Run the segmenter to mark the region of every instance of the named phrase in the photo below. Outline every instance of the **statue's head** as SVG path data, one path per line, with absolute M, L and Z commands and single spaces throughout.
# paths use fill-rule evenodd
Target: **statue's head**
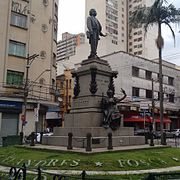
M 114 94 L 112 90 L 110 89 L 108 89 L 107 94 L 109 98 L 113 98 Z
M 89 14 L 91 16 L 96 16 L 97 14 L 96 10 L 94 9 L 90 9 Z

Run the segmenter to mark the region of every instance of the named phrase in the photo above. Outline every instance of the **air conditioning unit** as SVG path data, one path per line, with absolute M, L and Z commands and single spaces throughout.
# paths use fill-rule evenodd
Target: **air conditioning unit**
M 45 59 L 46 57 L 46 51 L 41 51 L 40 54 L 41 59 Z
M 44 33 L 48 31 L 48 26 L 46 24 L 42 24 L 42 30 Z
M 43 2 L 44 6 L 48 6 L 49 5 L 49 1 L 47 0 L 43 0 Z

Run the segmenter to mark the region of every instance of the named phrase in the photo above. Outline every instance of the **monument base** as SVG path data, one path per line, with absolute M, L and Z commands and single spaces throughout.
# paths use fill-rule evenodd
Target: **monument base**
M 69 142 L 71 147 L 85 148 L 90 146 L 93 148 L 106 148 L 110 146 L 110 144 L 115 147 L 120 146 L 141 145 L 145 144 L 145 137 L 134 136 L 134 127 L 123 127 L 122 118 L 120 128 L 119 125 L 119 121 L 114 131 L 110 128 L 106 129 L 102 127 L 103 121 L 103 116 L 104 110 L 102 106 L 102 101 L 103 97 L 108 98 L 108 92 L 112 92 L 112 94 L 114 90 L 113 79 L 117 74 L 114 70 L 113 72 L 107 61 L 100 59 L 89 59 L 83 61 L 78 69 L 72 73 L 75 79 L 74 96 L 70 113 L 65 115 L 64 127 L 55 127 L 53 136 L 43 136 L 42 143 L 46 145 L 54 145 L 67 147 Z M 106 126 L 110 125 L 107 122 Z
M 114 131 L 100 127 L 86 128 L 72 128 L 60 128 L 56 127 L 55 129 L 54 127 L 54 135 L 52 136 L 44 136 L 43 139 L 42 143 L 45 145 L 50 145 L 63 146 L 67 147 L 68 145 L 68 133 L 72 133 L 73 134 L 72 141 L 72 147 L 82 148 L 86 148 L 87 146 L 87 139 L 86 137 L 87 133 L 91 133 L 92 137 L 92 148 L 107 148 L 108 146 L 108 133 L 112 133 L 112 146 L 115 147 L 122 146 L 143 145 L 145 144 L 145 138 L 140 136 L 134 136 L 134 132 L 133 128 L 125 127 L 119 128 L 118 130 Z

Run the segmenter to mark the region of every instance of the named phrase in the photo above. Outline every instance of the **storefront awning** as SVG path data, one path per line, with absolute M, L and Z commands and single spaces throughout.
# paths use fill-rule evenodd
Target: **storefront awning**
M 147 122 L 151 122 L 151 121 L 150 117 L 144 117 L 146 118 L 139 116 L 132 116 L 128 118 L 124 118 L 124 122 L 145 122 L 143 121 Z
M 145 118 L 141 116 L 130 116 L 132 117 L 124 118 L 124 122 L 140 122 L 144 123 L 144 121 L 148 123 L 153 123 L 153 121 L 152 117 L 146 116 Z M 171 123 L 171 120 L 167 117 L 165 118 L 163 118 L 163 122 L 166 123 Z M 155 122 L 158 123 L 160 123 L 160 118 L 155 118 Z
M 163 118 L 163 123 L 171 123 L 171 120 L 168 118 Z M 160 118 L 156 119 L 155 120 L 156 123 L 160 123 Z

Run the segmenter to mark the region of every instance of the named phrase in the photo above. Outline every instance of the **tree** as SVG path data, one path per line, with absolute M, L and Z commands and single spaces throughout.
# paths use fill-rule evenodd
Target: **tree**
M 175 43 L 175 34 L 171 26 L 171 23 L 175 23 L 180 21 L 179 20 L 180 10 L 175 8 L 174 5 L 170 4 L 165 0 L 155 0 L 154 4 L 150 7 L 143 7 L 138 9 L 133 12 L 131 17 L 130 20 L 130 26 L 134 27 L 135 28 L 139 26 L 140 25 L 144 25 L 145 33 L 146 33 L 149 27 L 155 25 L 158 27 L 158 35 L 156 40 L 156 44 L 159 52 L 159 84 L 160 104 L 160 121 L 161 139 L 161 144 L 165 144 L 165 142 L 163 136 L 163 90 L 162 61 L 162 50 L 164 45 L 164 41 L 162 35 L 162 25 L 164 24 L 168 26 L 171 31 L 174 41 Z

